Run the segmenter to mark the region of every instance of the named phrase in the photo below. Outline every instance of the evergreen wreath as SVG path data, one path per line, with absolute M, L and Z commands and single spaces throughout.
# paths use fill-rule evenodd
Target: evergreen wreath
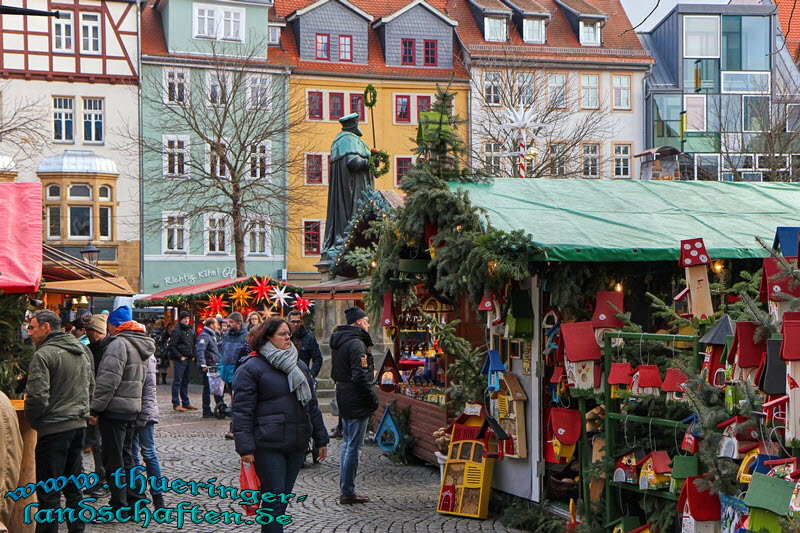
M 372 108 L 376 104 L 377 100 L 377 91 L 372 84 L 368 84 L 364 92 L 364 105 L 369 108 Z
M 372 149 L 368 162 L 370 173 L 373 177 L 377 178 L 384 175 L 390 171 L 390 157 L 388 153 L 382 150 Z

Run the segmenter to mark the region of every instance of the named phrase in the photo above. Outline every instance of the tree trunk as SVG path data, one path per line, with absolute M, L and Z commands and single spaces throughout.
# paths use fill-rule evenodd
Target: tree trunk
M 245 242 L 244 221 L 242 220 L 241 195 L 238 179 L 232 179 L 233 191 L 232 221 L 233 225 L 233 241 L 235 254 L 236 272 L 236 277 L 243 277 L 247 275 L 245 264 Z

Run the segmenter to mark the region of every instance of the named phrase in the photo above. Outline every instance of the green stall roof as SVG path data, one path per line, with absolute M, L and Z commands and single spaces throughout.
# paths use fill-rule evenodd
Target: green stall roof
M 502 178 L 488 184 L 451 183 L 451 188 L 467 190 L 473 205 L 485 209 L 493 227 L 507 231 L 520 229 L 531 235 L 536 245 L 548 249 L 535 260 L 601 262 L 679 260 L 679 240 L 702 237 L 710 256 L 715 259 L 756 258 L 768 256 L 754 238 L 761 237 L 771 244 L 777 226 L 797 226 L 800 219 L 800 183 L 740 183 L 695 181 L 579 180 Z

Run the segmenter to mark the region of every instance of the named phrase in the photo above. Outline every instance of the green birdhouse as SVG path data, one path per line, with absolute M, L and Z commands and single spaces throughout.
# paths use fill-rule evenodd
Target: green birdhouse
M 743 503 L 751 509 L 748 529 L 754 531 L 766 531 L 770 533 L 779 533 L 783 530 L 778 519 L 786 516 L 789 512 L 791 500 L 794 492 L 795 484 L 780 478 L 772 477 L 758 473 L 754 473 Z

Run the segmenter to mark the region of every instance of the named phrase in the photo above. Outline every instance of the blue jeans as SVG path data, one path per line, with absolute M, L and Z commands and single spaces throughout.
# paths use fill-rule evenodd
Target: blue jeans
M 189 406 L 191 403 L 188 396 L 188 389 L 190 374 L 190 360 L 176 360 L 173 365 L 174 371 L 174 377 L 172 385 L 172 403 L 174 408 L 183 404 L 183 407 Z
M 357 473 L 360 450 L 363 444 L 369 419 L 369 417 L 354 419 L 341 418 L 343 439 L 340 463 L 340 492 L 341 496 L 351 496 L 355 495 L 355 478 Z
M 256 472 L 260 481 L 261 492 L 271 492 L 277 494 L 291 492 L 300 470 L 305 460 L 305 450 L 286 453 L 277 451 L 265 450 L 254 453 Z M 286 512 L 287 504 L 281 503 L 281 499 L 277 498 L 275 502 L 263 502 L 260 506 L 274 509 L 270 514 L 276 518 Z M 268 524 L 262 524 L 261 533 L 283 533 L 284 526 L 274 521 Z
M 161 478 L 161 470 L 158 458 L 156 454 L 154 443 L 154 428 L 155 422 L 151 421 L 142 426 L 137 426 L 134 433 L 132 441 L 132 451 L 134 464 L 139 466 L 139 456 L 140 450 L 146 466 L 146 470 L 148 477 Z M 159 490 L 151 489 L 151 495 L 155 496 L 163 493 Z

